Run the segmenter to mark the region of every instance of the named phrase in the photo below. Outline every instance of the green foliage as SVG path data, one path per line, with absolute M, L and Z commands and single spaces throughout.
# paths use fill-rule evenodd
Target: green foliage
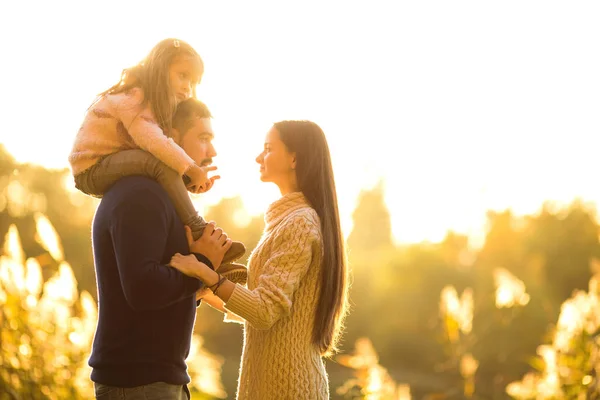
M 97 318 L 96 304 L 90 294 L 84 291 L 79 295 L 71 268 L 62 260 L 57 273 L 43 283 L 41 268 L 35 259 L 24 260 L 17 229 L 12 225 L 8 232 L 0 262 L 0 374 L 0 399 L 86 399 L 93 396 L 87 360 Z
M 481 249 L 472 249 L 466 236 L 449 232 L 443 242 L 393 246 L 390 216 L 384 201 L 384 186 L 380 185 L 362 193 L 354 213 L 354 228 L 348 239 L 349 262 L 352 271 L 351 312 L 347 320 L 343 348 L 350 351 L 356 340 L 367 336 L 378 350 L 380 361 L 394 381 L 408 383 L 416 399 L 432 393 L 450 393 L 463 390 L 464 379 L 458 371 L 462 355 L 470 354 L 480 363 L 474 378 L 476 396 L 483 398 L 505 398 L 505 388 L 509 383 L 522 378 L 530 369 L 539 344 L 551 341 L 548 326 L 556 322 L 563 304 L 575 290 L 585 290 L 591 277 L 589 260 L 600 256 L 599 231 L 595 210 L 578 201 L 562 209 L 546 203 L 537 214 L 519 218 L 509 211 L 488 212 L 487 235 Z M 22 234 L 25 253 L 41 264 L 45 281 L 60 269 L 35 239 L 35 212 L 43 212 L 51 220 L 62 240 L 66 259 L 70 261 L 80 289 L 95 293 L 90 241 L 90 223 L 97 200 L 81 195 L 70 187 L 67 171 L 49 171 L 31 165 L 18 165 L 0 149 L 0 234 L 14 223 Z M 207 349 L 223 356 L 223 382 L 228 393 L 235 392 L 241 347 L 241 328 L 236 324 L 222 324 L 222 314 L 204 306 L 198 310 L 196 333 L 202 335 Z M 440 293 L 449 284 L 460 294 L 470 287 L 473 292 L 473 327 L 468 340 L 462 343 L 462 354 L 448 342 L 447 324 L 440 314 Z M 205 218 L 217 221 L 232 238 L 243 242 L 250 253 L 259 240 L 264 224 L 262 215 L 250 218 L 242 214 L 242 198 L 225 199 L 207 211 Z M 499 309 L 496 304 L 494 272 L 500 267 L 525 283 L 530 300 L 526 306 Z M 587 365 L 591 339 L 586 338 L 581 355 L 567 361 L 574 378 Z M 339 387 L 348 379 L 349 371 L 331 360 L 328 365 L 331 388 Z

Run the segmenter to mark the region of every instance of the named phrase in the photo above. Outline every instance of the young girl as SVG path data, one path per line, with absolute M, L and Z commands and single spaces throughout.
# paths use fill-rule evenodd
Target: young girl
M 263 152 L 257 157 L 262 182 L 273 182 L 279 187 L 282 197 L 269 206 L 265 214 L 266 225 L 262 238 L 250 257 L 248 287 L 234 284 L 194 258 L 177 254 L 172 258 L 170 265 L 187 275 L 202 280 L 217 297 L 205 296 L 205 301 L 223 311 L 229 310 L 245 320 L 244 344 L 237 395 L 238 400 L 262 399 L 329 400 L 328 379 L 322 357 L 334 352 L 347 306 L 347 273 L 339 217 L 335 185 L 328 146 L 323 132 L 318 125 L 308 121 L 283 121 L 275 124 L 267 135 Z
M 161 184 L 172 200 L 179 216 L 185 225 L 190 226 L 194 239 L 200 237 L 207 223 L 196 211 L 187 192 L 203 193 L 211 188 L 218 176 L 208 177 L 208 172 L 216 170 L 216 167 L 198 166 L 172 138 L 172 117 L 179 103 L 196 95 L 195 89 L 203 74 L 203 63 L 197 52 L 186 42 L 175 39 L 166 39 L 157 44 L 143 60 L 135 66 L 124 70 L 118 83 L 99 95 L 87 112 L 74 144 L 69 160 L 77 189 L 89 195 L 100 197 L 118 180 L 124 176 L 139 175 L 149 176 Z M 246 252 L 243 243 L 234 242 L 222 261 L 227 264 L 241 257 Z M 240 271 L 238 263 L 234 268 L 230 264 L 222 266 L 221 273 L 233 272 L 229 277 L 241 283 L 245 282 L 246 270 Z M 188 179 L 187 189 L 183 179 Z

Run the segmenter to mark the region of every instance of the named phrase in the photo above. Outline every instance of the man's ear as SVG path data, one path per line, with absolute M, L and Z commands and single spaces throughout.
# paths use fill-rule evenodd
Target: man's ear
M 296 168 L 296 155 L 294 152 L 292 155 L 291 166 L 291 167 L 294 171 Z

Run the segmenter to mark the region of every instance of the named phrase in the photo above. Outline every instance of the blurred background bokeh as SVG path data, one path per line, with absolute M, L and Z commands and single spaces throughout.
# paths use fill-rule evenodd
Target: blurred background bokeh
M 194 46 L 205 60 L 206 72 L 197 94 L 213 110 L 220 180 L 211 192 L 193 198 L 199 210 L 252 250 L 264 227 L 262 212 L 278 196 L 275 187 L 259 183 L 255 160 L 271 122 L 288 118 L 313 120 L 323 126 L 331 148 L 352 277 L 351 304 L 341 354 L 327 361 L 332 399 L 598 399 L 600 233 L 597 211 L 600 195 L 597 179 L 600 124 L 600 4 L 593 2 L 381 2 L 233 2 L 56 2 L 26 1 L 0 3 L 0 44 L 4 55 L 0 64 L 0 274 L 0 399 L 87 399 L 92 395 L 87 362 L 97 316 L 96 290 L 90 239 L 91 221 L 98 202 L 75 191 L 66 160 L 76 130 L 95 95 L 116 81 L 121 69 L 137 62 L 155 43 L 166 37 L 180 37 Z M 195 399 L 234 398 L 241 350 L 242 326 L 223 323 L 221 314 L 205 305 L 199 308 L 189 364 Z

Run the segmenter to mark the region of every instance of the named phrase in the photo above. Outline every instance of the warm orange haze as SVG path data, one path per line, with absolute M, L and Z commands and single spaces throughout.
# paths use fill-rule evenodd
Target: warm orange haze
M 178 37 L 193 45 L 206 67 L 196 95 L 211 108 L 219 179 L 208 193 L 191 196 L 197 209 L 252 251 L 264 227 L 263 213 L 280 195 L 276 185 L 261 183 L 257 156 L 274 121 L 303 118 L 319 123 L 329 142 L 351 273 L 350 309 L 340 355 L 326 361 L 331 398 L 411 399 L 567 399 L 600 398 L 598 342 L 600 308 L 598 278 L 600 272 L 598 156 L 600 69 L 600 5 L 592 2 L 565 4 L 541 2 L 486 4 L 478 2 L 358 3 L 205 2 L 52 4 L 36 2 L 1 4 L 0 42 L 5 56 L 0 66 L 0 93 L 3 121 L 0 136 L 0 400 L 16 398 L 60 399 L 93 397 L 87 362 L 98 316 L 96 286 L 90 239 L 91 221 L 98 202 L 74 188 L 67 159 L 80 124 L 95 95 L 115 83 L 122 69 L 136 64 L 160 39 Z M 193 399 L 235 398 L 243 327 L 222 322 L 222 314 L 204 305 L 198 309 L 189 363 Z

